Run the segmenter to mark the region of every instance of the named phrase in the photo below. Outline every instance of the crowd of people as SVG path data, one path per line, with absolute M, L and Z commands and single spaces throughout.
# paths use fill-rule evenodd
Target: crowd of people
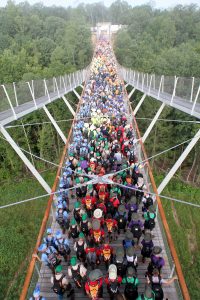
M 162 250 L 159 246 L 154 244 L 152 231 L 155 227 L 156 213 L 153 197 L 149 194 L 140 164 L 137 159 L 136 137 L 130 117 L 128 104 L 124 90 L 124 86 L 118 75 L 116 62 L 109 42 L 102 40 L 97 45 L 91 67 L 89 79 L 86 83 L 81 105 L 73 125 L 72 142 L 69 146 L 63 174 L 59 184 L 59 192 L 56 216 L 56 220 L 60 227 L 54 236 L 51 228 L 47 228 L 47 235 L 38 250 L 42 255 L 36 257 L 51 269 L 52 273 L 51 281 L 53 290 L 58 296 L 59 300 L 63 299 L 64 295 L 76 299 L 76 291 L 81 291 L 91 299 L 95 300 L 105 298 L 105 285 L 110 299 L 123 299 L 132 300 L 137 299 L 154 300 L 162 300 L 164 297 L 162 285 L 169 284 L 177 278 L 175 276 L 168 280 L 162 278 L 162 268 L 166 264 L 161 254 Z M 139 281 L 137 275 L 138 267 L 148 261 L 148 267 L 144 275 L 146 283 L 143 293 L 139 296 L 138 289 Z M 31 299 L 45 299 L 41 296 L 38 284 Z M 67 261 L 68 267 L 63 272 L 62 260 Z M 73 210 L 69 210 L 69 204 L 74 202 Z M 141 255 L 137 254 L 139 250 Z

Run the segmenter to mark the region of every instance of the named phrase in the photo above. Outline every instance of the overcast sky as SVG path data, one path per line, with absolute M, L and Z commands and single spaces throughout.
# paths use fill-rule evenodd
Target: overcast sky
M 167 8 L 172 7 L 178 4 L 187 5 L 191 4 L 192 3 L 198 4 L 200 7 L 200 0 L 155 0 L 151 1 L 145 0 L 127 0 L 128 3 L 135 6 L 147 3 L 152 3 L 154 7 L 163 8 Z M 105 5 L 108 6 L 113 2 L 115 1 L 113 0 L 108 0 L 102 1 L 96 0 L 98 1 L 92 0 L 82 0 L 84 1 L 78 0 L 42 0 L 44 1 L 36 0 L 29 0 L 27 1 L 31 4 L 42 2 L 47 6 L 55 5 L 60 6 L 66 7 L 68 6 L 72 6 L 74 7 L 81 3 L 87 3 L 104 2 Z M 0 6 L 5 6 L 7 2 L 7 0 L 0 0 Z M 15 4 L 16 3 L 24 2 L 26 0 L 15 0 Z

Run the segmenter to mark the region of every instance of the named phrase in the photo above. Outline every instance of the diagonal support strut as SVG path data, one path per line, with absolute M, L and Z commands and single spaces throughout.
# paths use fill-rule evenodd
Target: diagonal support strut
M 3 135 L 7 141 L 12 147 L 22 160 L 29 169 L 34 176 L 38 181 L 43 188 L 44 188 L 46 192 L 50 194 L 51 193 L 51 189 L 49 185 L 46 182 L 35 168 L 24 154 L 22 151 L 9 134 L 5 128 L 1 125 L 0 126 L 0 130 Z
M 46 106 L 43 106 L 43 108 L 49 119 L 55 128 L 57 132 L 60 136 L 64 143 L 66 144 L 66 138 L 62 131 L 51 114 L 50 113 Z
M 71 112 L 73 116 L 75 116 L 75 112 L 73 108 L 72 107 L 69 102 L 63 94 L 62 98 L 70 111 Z
M 142 142 L 144 143 L 151 131 L 159 117 L 163 110 L 165 106 L 165 103 L 162 103 L 162 104 L 154 117 L 146 131 L 142 138 Z
M 162 182 L 159 186 L 157 190 L 158 190 L 158 194 L 161 194 L 164 189 L 173 176 L 181 165 L 182 163 L 200 138 L 200 128 L 188 145 L 181 155 L 177 161 L 166 176 Z

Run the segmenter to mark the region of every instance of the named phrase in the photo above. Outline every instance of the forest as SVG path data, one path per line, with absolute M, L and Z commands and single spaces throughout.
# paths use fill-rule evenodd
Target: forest
M 40 3 L 33 5 L 26 2 L 17 5 L 9 0 L 6 8 L 0 8 L 0 80 L 1 84 L 52 77 L 68 73 L 84 68 L 90 63 L 93 51 L 90 28 L 98 22 L 110 21 L 114 24 L 121 24 L 125 27 L 118 32 L 113 41 L 114 49 L 119 63 L 126 67 L 143 72 L 188 77 L 200 77 L 200 8 L 195 5 L 184 6 L 179 5 L 172 9 L 164 10 L 157 9 L 150 5 L 132 7 L 125 1 L 116 1 L 108 8 L 101 2 L 93 4 L 80 4 L 76 8 L 46 7 Z M 33 203 L 29 206 L 25 204 L 19 207 L 0 211 L 0 217 L 3 221 L 0 230 L 0 234 L 2 242 L 0 246 L 0 277 L 5 279 L 0 282 L 0 299 L 16 299 L 16 287 L 21 287 L 26 271 L 25 264 L 30 257 L 40 225 L 46 204 L 45 199 Z M 169 204 L 163 201 L 169 220 L 170 225 L 189 285 L 191 295 L 196 297 L 198 271 L 200 267 L 199 258 L 194 259 L 200 246 L 200 234 L 196 229 L 199 225 L 198 210 L 189 209 L 178 204 Z M 63 143 L 41 109 L 9 125 L 16 126 L 7 130 L 22 148 L 40 157 L 58 164 L 63 147 Z M 0 196 L 2 204 L 13 202 L 36 196 L 43 193 L 42 189 L 6 142 L 0 139 Z M 178 143 L 191 138 L 199 128 L 197 120 L 171 108 L 165 108 L 161 116 L 164 121 L 158 121 L 147 140 L 145 145 L 149 156 L 171 147 Z M 165 192 L 166 194 L 199 203 L 200 161 L 199 153 L 200 149 L 200 143 L 197 143 L 193 150 L 181 167 Z M 158 184 L 180 155 L 186 146 L 182 146 L 150 161 Z M 145 131 L 159 107 L 159 103 L 148 97 L 136 115 L 141 133 Z M 66 135 L 71 125 L 72 117 L 61 99 L 47 106 Z M 27 154 L 49 184 L 53 184 L 56 168 Z M 141 97 L 141 92 L 135 92 L 131 99 L 134 107 Z M 75 110 L 77 102 L 76 97 L 72 93 L 68 96 Z M 189 235 L 193 235 L 193 249 L 190 244 L 185 236 L 185 232 Z M 177 213 L 178 223 L 173 219 L 173 212 Z M 192 277 L 186 271 L 192 267 Z M 5 257 L 5 246 L 9 248 Z M 23 124 L 34 124 L 22 127 Z M 30 210 L 34 213 L 30 217 Z M 192 261 L 188 260 L 191 255 Z

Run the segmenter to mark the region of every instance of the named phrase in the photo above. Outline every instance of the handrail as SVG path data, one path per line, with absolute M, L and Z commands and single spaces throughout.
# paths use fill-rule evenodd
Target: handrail
M 35 247 L 33 251 L 33 255 L 37 254 L 39 245 L 41 244 L 42 238 L 45 231 L 50 212 L 51 207 L 54 195 L 55 194 L 51 194 L 49 198 L 46 210 L 45 211 L 44 215 L 40 229 L 36 243 Z M 22 290 L 20 297 L 20 300 L 25 300 L 28 292 L 28 289 L 30 284 L 34 269 L 36 261 L 36 258 L 32 256 L 27 272 Z M 56 190 L 62 167 L 69 144 L 70 138 L 71 138 L 72 130 L 76 118 L 74 117 L 68 136 L 66 145 L 65 145 L 59 165 L 54 183 L 52 189 L 52 193 L 54 193 Z M 79 103 L 77 107 L 75 116 L 76 116 L 82 102 L 82 97 L 85 91 L 85 84 L 84 85 Z M 85 78 L 85 83 L 87 82 L 87 74 Z M 90 70 L 86 71 L 89 72 L 89 71 Z
M 181 266 L 175 247 L 167 221 L 160 197 L 159 198 L 158 193 L 154 177 L 149 163 L 147 154 L 143 143 L 141 137 L 140 131 L 137 124 L 132 108 L 130 104 L 130 101 L 128 101 L 131 112 L 137 133 L 138 137 L 144 157 L 147 165 L 148 171 L 153 189 L 156 196 L 158 206 L 163 226 L 164 227 L 167 238 L 168 243 L 174 262 L 176 269 L 176 271 L 181 289 L 183 296 L 184 300 L 190 300 L 190 297 L 188 289 L 185 280 L 182 270 Z M 126 89 L 125 88 L 125 92 L 128 96 Z

